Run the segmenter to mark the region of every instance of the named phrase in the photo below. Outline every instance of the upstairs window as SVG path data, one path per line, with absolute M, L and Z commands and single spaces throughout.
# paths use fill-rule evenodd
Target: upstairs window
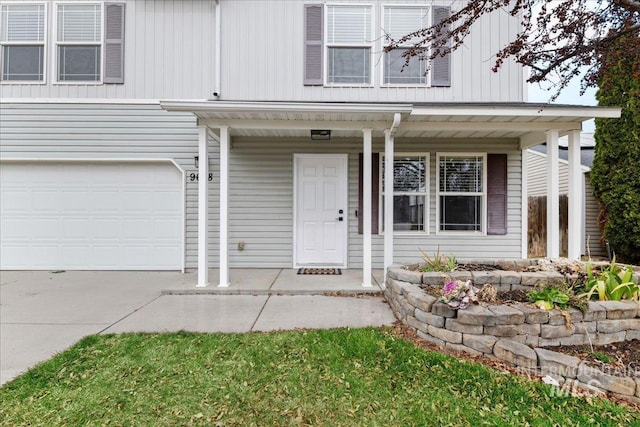
M 426 66 L 425 61 L 421 60 L 417 57 L 413 57 L 405 67 L 406 59 L 402 56 L 415 42 L 415 40 L 409 40 L 401 46 L 384 54 L 383 84 L 412 85 L 427 85 Z M 429 7 L 394 7 L 384 7 L 384 35 L 389 37 L 394 40 L 398 40 L 404 36 L 419 30 L 430 26 Z
M 346 84 L 367 85 L 371 84 L 372 14 L 372 6 L 365 5 L 361 6 L 351 5 L 328 5 L 327 9 L 326 30 L 327 84 Z
M 59 4 L 57 10 L 57 32 L 56 36 L 57 50 L 57 80 L 61 82 L 101 82 L 102 54 L 102 4 Z
M 1 35 L 0 39 L 1 49 L 1 81 L 44 82 L 45 23 L 45 4 L 9 4 L 2 5 L 0 14 L 1 24 Z
M 442 154 L 438 153 L 437 157 L 438 171 L 437 200 L 438 208 L 438 232 L 469 232 L 473 234 L 484 233 L 485 228 L 486 182 L 486 154 Z

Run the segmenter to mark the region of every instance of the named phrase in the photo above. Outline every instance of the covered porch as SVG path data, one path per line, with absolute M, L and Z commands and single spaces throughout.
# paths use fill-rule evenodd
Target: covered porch
M 582 206 L 583 189 L 580 185 L 579 139 L 582 121 L 595 117 L 617 117 L 620 109 L 612 108 L 519 104 L 376 104 L 186 101 L 162 101 L 160 106 L 169 111 L 191 112 L 196 116 L 199 136 L 199 175 L 208 177 L 211 164 L 201 159 L 209 159 L 211 141 L 219 147 L 219 182 L 210 183 L 205 179 L 198 181 L 198 227 L 197 244 L 198 288 L 210 285 L 208 260 L 209 236 L 209 188 L 214 184 L 218 191 L 218 269 L 212 272 L 219 287 L 227 287 L 234 282 L 230 270 L 229 253 L 230 154 L 234 149 L 234 142 L 249 138 L 262 139 L 266 145 L 271 141 L 290 138 L 312 138 L 312 131 L 336 141 L 360 139 L 362 155 L 362 199 L 360 212 L 355 212 L 362 222 L 362 235 L 348 237 L 345 247 L 358 238 L 361 248 L 360 287 L 374 288 L 376 281 L 373 277 L 373 238 L 381 238 L 383 251 L 382 278 L 394 261 L 394 239 L 398 233 L 382 233 L 383 229 L 394 229 L 394 197 L 383 197 L 380 215 L 382 219 L 380 230 L 372 232 L 372 217 L 375 222 L 378 202 L 372 195 L 372 188 L 378 184 L 371 179 L 374 162 L 374 140 L 383 141 L 381 188 L 394 188 L 394 156 L 398 154 L 396 140 L 417 141 L 437 142 L 441 148 L 451 144 L 464 144 L 473 152 L 487 152 L 486 146 L 497 141 L 517 149 L 519 168 L 507 172 L 517 172 L 517 206 L 511 205 L 511 215 L 519 214 L 517 237 L 519 246 L 512 256 L 527 258 L 527 224 L 526 163 L 522 161 L 522 150 L 541 143 L 547 143 L 549 153 L 547 166 L 549 179 L 547 219 L 548 223 L 548 257 L 559 257 L 558 163 L 557 158 L 558 137 L 569 134 L 569 167 L 572 178 L 569 183 L 569 206 L 575 206 L 569 216 L 569 259 L 579 259 L 583 212 L 576 207 Z M 424 234 L 423 239 L 447 239 L 447 233 L 432 232 Z M 481 239 L 487 235 L 487 219 L 483 218 L 483 226 L 474 238 Z M 294 254 L 290 264 L 292 268 L 301 266 Z M 339 143 L 332 148 L 339 154 L 341 150 Z M 342 267 L 351 267 L 346 261 Z M 500 244 L 495 238 L 492 245 Z M 512 241 L 515 233 L 510 229 Z

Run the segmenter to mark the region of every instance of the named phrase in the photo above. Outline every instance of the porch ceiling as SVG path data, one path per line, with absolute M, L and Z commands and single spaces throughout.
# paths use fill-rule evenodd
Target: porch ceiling
M 621 111 L 617 108 L 518 103 L 468 104 L 464 103 L 416 104 L 380 104 L 272 102 L 182 101 L 161 101 L 161 105 L 165 110 L 191 112 L 197 117 L 199 125 L 205 125 L 213 129 L 228 125 L 233 136 L 285 138 L 291 137 L 308 138 L 310 129 L 331 129 L 333 138 L 362 137 L 362 129 L 372 129 L 377 136 L 390 127 L 395 113 L 402 114 L 402 120 L 395 133 L 396 138 L 518 138 L 523 149 L 544 141 L 546 130 L 556 129 L 562 135 L 572 130 L 580 130 L 584 121 L 596 117 L 619 117 Z

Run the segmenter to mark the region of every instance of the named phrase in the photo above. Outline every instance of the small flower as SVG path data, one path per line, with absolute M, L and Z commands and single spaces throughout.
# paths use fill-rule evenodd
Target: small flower
M 445 284 L 443 291 L 445 294 L 449 294 L 453 293 L 456 290 L 457 286 L 457 282 L 452 280 Z

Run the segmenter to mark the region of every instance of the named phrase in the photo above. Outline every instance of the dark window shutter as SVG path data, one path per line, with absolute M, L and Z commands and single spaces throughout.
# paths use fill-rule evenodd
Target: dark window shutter
M 488 154 L 487 159 L 487 178 L 488 182 L 487 191 L 487 208 L 488 214 L 487 229 L 487 234 L 492 235 L 503 235 L 507 234 L 507 154 Z
M 450 54 L 448 54 L 443 57 L 439 56 L 433 59 L 431 63 L 431 86 L 436 87 L 449 87 L 451 84 L 451 61 Z M 432 11 L 433 25 L 436 25 L 450 16 L 450 7 L 445 7 L 435 6 Z M 450 25 L 446 25 L 443 31 L 448 33 L 450 29 Z M 450 40 L 447 40 L 446 47 L 450 46 Z
M 305 14 L 304 25 L 305 36 L 304 43 L 304 85 L 323 85 L 323 14 L 324 12 L 322 4 L 306 4 L 304 7 Z
M 378 222 L 379 212 L 379 162 L 379 153 L 372 153 L 372 212 L 371 210 L 372 221 L 371 234 L 378 234 L 379 230 Z M 358 199 L 358 233 L 363 234 L 363 165 L 363 153 L 359 153 L 359 176 Z
M 104 41 L 104 74 L 103 83 L 124 83 L 124 29 L 125 25 L 124 12 L 124 3 L 105 3 L 104 32 L 105 32 Z

